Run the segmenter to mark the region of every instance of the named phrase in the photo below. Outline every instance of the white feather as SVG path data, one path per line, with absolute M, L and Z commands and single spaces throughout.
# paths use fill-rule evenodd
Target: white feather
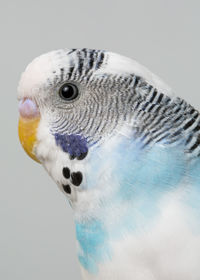
M 162 214 L 157 221 L 155 226 L 151 231 L 139 232 L 136 234 L 125 235 L 122 241 L 112 243 L 112 247 L 114 251 L 112 260 L 100 265 L 99 268 L 99 274 L 95 275 L 89 274 L 85 269 L 81 267 L 83 279 L 88 280 L 123 280 L 121 279 L 130 280 L 200 280 L 200 274 L 199 264 L 200 256 L 200 238 L 197 234 L 196 236 L 190 231 L 185 218 L 188 214 L 187 210 L 178 201 L 178 194 L 174 192 L 170 200 L 168 195 L 161 203 L 162 207 L 161 208 Z M 117 213 L 115 211 L 115 217 L 117 217 Z

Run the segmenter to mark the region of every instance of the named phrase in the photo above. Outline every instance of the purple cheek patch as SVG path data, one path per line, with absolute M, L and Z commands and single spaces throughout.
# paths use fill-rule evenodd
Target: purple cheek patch
M 63 151 L 67 153 L 71 156 L 71 159 L 76 158 L 80 160 L 84 159 L 86 156 L 88 152 L 87 141 L 83 136 L 74 134 L 66 135 L 68 134 L 64 135 L 58 133 L 54 134 L 55 140 L 57 145 L 60 146 Z

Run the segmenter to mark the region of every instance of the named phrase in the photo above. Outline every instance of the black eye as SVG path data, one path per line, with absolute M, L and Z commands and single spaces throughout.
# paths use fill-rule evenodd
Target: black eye
M 78 88 L 73 84 L 67 83 L 63 85 L 62 85 L 59 91 L 59 93 L 60 97 L 66 100 L 66 101 L 70 101 L 75 99 L 78 95 Z

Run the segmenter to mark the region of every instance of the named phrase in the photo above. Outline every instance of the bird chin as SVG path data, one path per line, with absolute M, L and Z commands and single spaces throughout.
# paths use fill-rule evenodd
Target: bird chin
M 20 117 L 19 119 L 18 128 L 19 139 L 22 146 L 26 153 L 34 160 L 39 163 L 40 163 L 34 152 L 35 148 L 37 144 L 37 132 L 40 121 L 40 117 L 39 116 L 37 117 L 32 119 Z

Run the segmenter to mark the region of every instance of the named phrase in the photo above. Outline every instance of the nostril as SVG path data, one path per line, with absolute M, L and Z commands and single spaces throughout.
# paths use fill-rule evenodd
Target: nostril
M 22 117 L 27 118 L 34 118 L 39 116 L 39 111 L 38 107 L 34 101 L 30 99 L 26 98 L 27 99 L 20 100 L 19 105 L 19 112 Z

